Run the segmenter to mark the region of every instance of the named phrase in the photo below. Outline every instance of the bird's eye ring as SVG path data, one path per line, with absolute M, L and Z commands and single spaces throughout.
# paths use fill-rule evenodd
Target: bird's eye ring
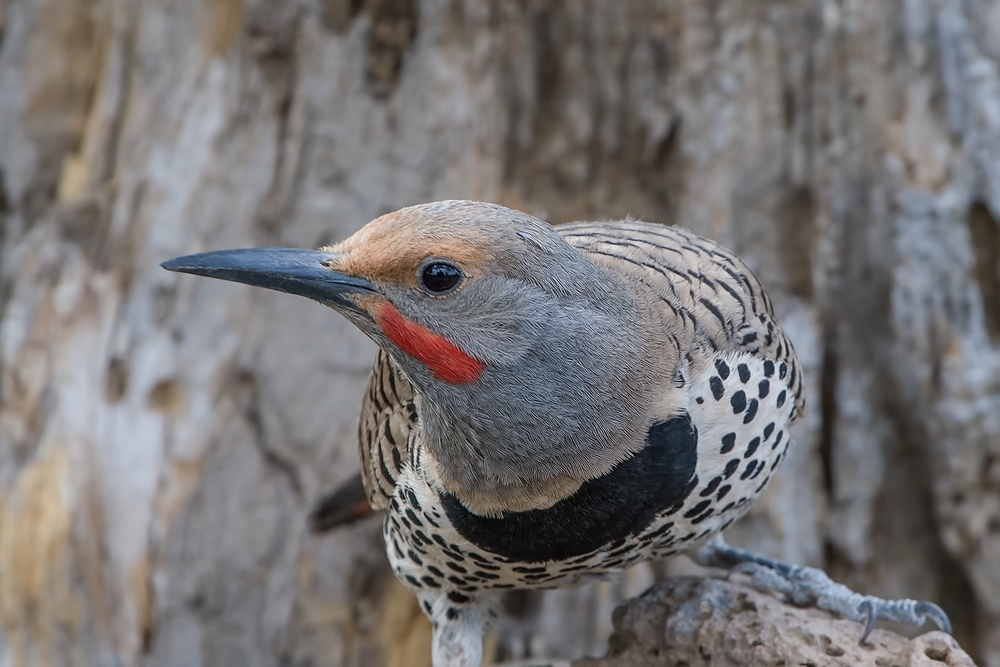
M 419 271 L 419 280 L 423 287 L 431 293 L 442 294 L 451 290 L 461 282 L 463 274 L 459 268 L 450 263 L 438 261 L 426 265 Z

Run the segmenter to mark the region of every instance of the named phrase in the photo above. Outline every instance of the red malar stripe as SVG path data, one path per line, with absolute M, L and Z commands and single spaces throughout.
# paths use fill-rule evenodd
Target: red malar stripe
M 452 342 L 422 326 L 405 318 L 392 304 L 385 304 L 379 309 L 376 321 L 391 341 L 406 353 L 426 364 L 437 379 L 454 384 L 468 384 L 477 380 L 485 368 L 485 363 L 469 355 Z

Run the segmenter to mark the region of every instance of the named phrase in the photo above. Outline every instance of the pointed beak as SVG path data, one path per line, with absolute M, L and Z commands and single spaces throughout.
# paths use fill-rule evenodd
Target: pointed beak
M 381 294 L 379 288 L 370 281 L 328 268 L 335 265 L 340 255 L 331 252 L 290 248 L 250 248 L 207 252 L 180 257 L 163 262 L 161 266 L 167 270 L 217 278 L 302 296 L 336 307 L 361 311 L 358 305 L 348 297 L 358 294 Z

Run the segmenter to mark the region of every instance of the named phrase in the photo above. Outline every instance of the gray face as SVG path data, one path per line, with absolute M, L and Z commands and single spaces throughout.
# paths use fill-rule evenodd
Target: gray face
M 586 259 L 545 222 L 498 206 L 468 202 L 442 202 L 406 209 L 375 221 L 349 240 L 318 252 L 317 280 L 337 293 L 320 300 L 344 314 L 389 353 L 420 394 L 421 421 L 427 447 L 436 461 L 442 484 L 455 495 L 484 511 L 501 511 L 490 499 L 508 495 L 511 486 L 525 497 L 540 493 L 554 502 L 584 480 L 601 474 L 642 446 L 650 422 L 649 406 L 655 402 L 651 378 L 663 354 L 649 341 L 649 310 L 631 283 Z M 406 352 L 386 332 L 380 315 L 390 305 L 408 321 L 429 330 L 486 365 L 475 380 L 467 383 L 441 380 L 419 356 Z M 226 273 L 190 269 L 180 259 L 168 267 L 304 294 L 299 282 L 289 289 L 279 269 L 255 270 L 251 280 L 228 268 Z M 430 261 L 456 266 L 463 274 L 455 288 L 436 294 L 423 283 L 420 275 Z M 306 295 L 317 298 L 315 287 Z
M 637 319 L 641 309 L 629 290 L 570 248 L 576 256 L 570 262 L 544 262 L 528 268 L 535 276 L 486 275 L 471 277 L 458 293 L 441 299 L 407 298 L 406 288 L 387 289 L 386 294 L 406 317 L 442 335 L 487 365 L 481 377 L 471 384 L 456 384 L 437 380 L 426 365 L 398 350 L 378 332 L 374 334 L 424 397 L 421 408 L 428 447 L 440 463 L 448 484 L 470 493 L 485 485 L 528 486 L 560 475 L 583 481 L 619 461 L 625 452 L 639 448 L 648 426 L 641 389 L 645 384 L 639 361 L 646 357 L 647 345 Z M 558 293 L 537 279 L 537 274 L 550 276 L 549 263 L 559 271 L 574 268 L 576 289 L 573 294 Z

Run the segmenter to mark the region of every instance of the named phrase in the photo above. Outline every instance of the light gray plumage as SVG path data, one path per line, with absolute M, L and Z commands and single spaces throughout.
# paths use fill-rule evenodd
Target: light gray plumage
M 283 251 L 237 251 L 173 259 L 166 267 L 308 295 L 342 312 L 381 347 L 363 403 L 359 435 L 364 485 L 373 508 L 388 510 L 384 530 L 388 557 L 399 579 L 415 591 L 435 625 L 435 667 L 474 667 L 480 663 L 482 626 L 497 592 L 511 587 L 561 587 L 647 558 L 657 558 L 701 547 L 703 561 L 734 559 L 735 551 L 709 539 L 745 513 L 787 454 L 789 426 L 803 409 L 801 372 L 791 344 L 776 322 L 769 299 L 750 270 L 732 253 L 685 230 L 629 221 L 550 226 L 526 214 L 479 202 L 448 201 L 407 208 L 375 220 L 349 239 L 318 251 L 303 251 L 290 266 Z

